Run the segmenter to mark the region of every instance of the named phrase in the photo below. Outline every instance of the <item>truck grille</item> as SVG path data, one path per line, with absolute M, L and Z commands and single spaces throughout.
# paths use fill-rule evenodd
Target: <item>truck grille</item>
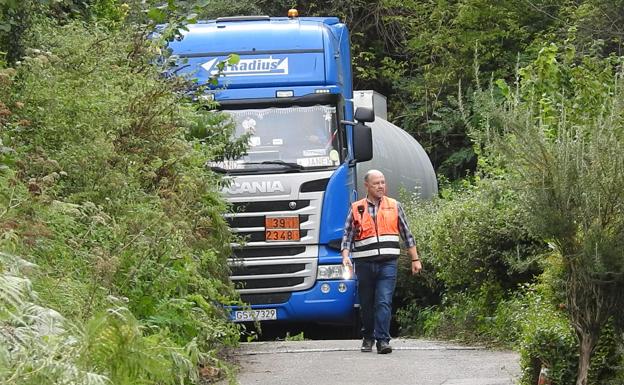
M 313 286 L 316 277 L 317 267 L 317 259 L 313 257 L 303 258 L 292 258 L 292 256 L 288 258 L 262 259 L 262 260 L 250 258 L 243 260 L 238 260 L 234 259 L 230 261 L 230 265 L 232 273 L 230 277 L 236 288 L 241 294 L 260 293 L 266 294 L 270 293 L 287 292 L 307 289 Z M 317 246 L 310 246 L 311 249 L 317 250 Z
M 233 249 L 234 256 L 238 259 L 254 258 L 277 257 L 292 257 L 297 255 L 302 254 L 306 251 L 306 246 L 288 246 L 272 247 L 266 246 L 268 247 L 254 247 Z
M 232 212 L 224 216 L 233 232 L 242 239 L 239 243 L 245 243 L 245 247 L 260 246 L 258 245 L 269 246 L 275 244 L 275 242 L 266 242 L 265 227 L 265 220 L 266 216 L 275 215 L 298 216 L 300 225 L 300 241 L 279 242 L 280 245 L 288 244 L 292 245 L 311 244 L 318 242 L 318 222 L 320 215 L 320 199 L 302 199 L 297 200 L 285 200 L 269 201 L 247 202 L 232 202 Z M 317 194 L 322 197 L 322 193 L 309 193 L 310 195 Z
M 263 213 L 277 211 L 290 211 L 294 210 L 290 206 L 291 202 L 295 202 L 297 210 L 310 206 L 310 200 L 283 200 L 281 201 L 271 201 L 249 202 L 240 202 L 232 203 L 232 211 L 235 213 L 240 213 L 245 212 L 249 213 L 254 212 L 261 212 Z
M 236 288 L 240 290 L 249 289 L 260 289 L 273 288 L 277 286 L 281 287 L 288 286 L 294 286 L 302 284 L 304 281 L 304 277 L 290 277 L 288 278 L 273 278 L 269 280 L 261 280 L 257 279 L 251 280 L 238 281 L 233 278 L 231 278 Z
M 241 238 L 240 242 L 232 244 L 233 254 L 229 261 L 232 281 L 243 298 L 248 298 L 252 304 L 286 302 L 291 292 L 306 290 L 312 287 L 316 280 L 318 260 L 321 207 L 325 189 L 333 170 L 316 173 L 309 173 L 286 174 L 278 176 L 260 176 L 254 175 L 237 177 L 239 183 L 267 180 L 280 180 L 285 189 L 283 194 L 268 193 L 264 197 L 259 193 L 241 194 L 240 192 L 232 194 L 228 197 L 232 210 L 224 216 L 233 232 Z M 266 216 L 299 216 L 299 241 L 266 241 L 265 232 Z
M 226 218 L 228 225 L 232 228 L 241 228 L 245 226 L 248 227 L 265 227 L 265 216 L 241 217 L 230 217 Z M 310 215 L 299 215 L 300 223 L 304 223 L 308 221 Z
M 302 271 L 305 267 L 305 264 L 291 264 L 287 265 L 272 265 L 248 266 L 244 267 L 234 266 L 231 270 L 233 276 L 248 275 L 278 274 L 295 273 L 298 271 Z

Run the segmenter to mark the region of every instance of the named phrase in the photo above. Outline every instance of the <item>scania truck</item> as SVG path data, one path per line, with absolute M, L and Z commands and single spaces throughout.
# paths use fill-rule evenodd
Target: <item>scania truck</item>
M 375 120 L 373 109 L 382 96 L 369 91 L 356 94 L 361 106 L 354 114 L 349 31 L 336 17 L 301 17 L 291 14 L 287 17 L 250 16 L 229 17 L 188 25 L 181 38 L 170 43 L 170 50 L 180 65 L 173 71 L 178 75 L 192 77 L 198 84 L 207 86 L 206 96 L 218 102 L 219 110 L 227 113 L 236 126 L 236 135 L 248 135 L 248 150 L 243 157 L 212 164 L 213 170 L 225 173 L 232 183 L 223 191 L 233 208 L 227 219 L 231 228 L 243 241 L 233 245 L 234 255 L 230 258 L 231 279 L 249 307 L 231 309 L 233 321 L 298 321 L 328 323 L 351 323 L 357 313 L 356 281 L 341 265 L 340 246 L 344 223 L 350 205 L 363 192 L 360 186 L 365 168 L 374 166 L 387 174 L 388 183 L 396 189 L 401 186 L 408 192 L 418 191 L 424 199 L 437 193 L 435 174 L 426 153 L 413 138 L 384 119 L 381 107 Z M 233 53 L 241 59 L 229 65 L 220 65 Z M 210 85 L 216 75 L 218 85 Z

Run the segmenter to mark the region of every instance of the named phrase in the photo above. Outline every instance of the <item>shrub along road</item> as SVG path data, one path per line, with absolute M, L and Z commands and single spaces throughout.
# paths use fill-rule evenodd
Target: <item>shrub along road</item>
M 507 351 L 488 350 L 481 347 L 455 345 L 443 342 L 422 340 L 396 339 L 391 342 L 395 351 L 387 356 L 374 353 L 360 353 L 359 348 L 360 342 L 355 340 L 295 341 L 286 341 L 243 343 L 236 354 L 241 367 L 238 380 L 241 385 L 263 384 L 280 385 L 330 385 L 334 384 L 349 385 L 415 385 L 511 385 L 517 382 L 520 372 L 517 354 Z

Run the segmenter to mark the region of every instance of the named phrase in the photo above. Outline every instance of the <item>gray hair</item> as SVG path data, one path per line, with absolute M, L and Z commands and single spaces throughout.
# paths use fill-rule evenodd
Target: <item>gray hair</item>
M 383 173 L 381 171 L 374 169 L 370 169 L 372 170 L 367 171 L 365 175 L 364 176 L 364 181 L 367 182 L 368 182 L 370 176 L 374 174 L 378 174 L 382 176 L 383 176 Z

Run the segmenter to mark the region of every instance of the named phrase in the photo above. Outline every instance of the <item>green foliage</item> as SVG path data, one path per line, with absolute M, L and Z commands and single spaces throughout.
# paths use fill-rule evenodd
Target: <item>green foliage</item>
M 447 288 L 461 291 L 465 289 L 478 290 L 485 284 L 493 283 L 507 289 L 515 287 L 517 283 L 524 282 L 531 273 L 536 271 L 535 256 L 542 252 L 543 247 L 539 241 L 530 235 L 525 227 L 525 213 L 517 203 L 517 196 L 501 181 L 490 181 L 484 180 L 459 192 L 451 194 L 449 198 L 436 200 L 431 203 L 415 203 L 409 211 L 410 224 L 419 245 L 419 251 L 427 267 L 434 269 L 436 276 Z
M 617 334 L 614 328 L 613 320 L 610 320 L 605 326 L 602 331 L 592 357 L 588 379 L 588 383 L 599 385 L 597 384 L 614 385 L 620 383 L 624 372 L 624 353 L 622 350 L 622 336 Z
M 559 294 L 553 291 L 552 281 L 563 273 L 559 268 L 561 261 L 555 256 L 550 256 L 548 266 L 535 283 L 522 285 L 511 295 L 506 295 L 501 291 L 486 286 L 477 292 L 452 293 L 445 297 L 440 305 L 423 307 L 412 304 L 398 311 L 397 319 L 401 327 L 401 333 L 406 335 L 459 340 L 471 343 L 487 343 L 514 348 L 520 352 L 522 373 L 521 384 L 531 385 L 536 384 L 541 366 L 548 367 L 554 384 L 568 384 L 574 382 L 578 358 L 578 343 L 564 311 L 565 305 L 559 301 Z M 601 337 L 592 360 L 589 385 L 617 383 L 617 374 L 621 375 L 622 352 L 621 344 L 612 327 L 607 327 Z
M 549 367 L 549 374 L 555 384 L 570 384 L 574 382 L 576 367 L 576 363 L 578 359 L 577 344 L 574 333 L 563 313 L 556 311 L 550 302 L 538 293 L 529 291 L 526 300 L 528 307 L 525 311 L 525 319 L 522 325 L 522 336 L 519 342 L 519 348 L 521 359 L 520 365 L 523 371 L 521 383 L 527 385 L 537 383 L 537 379 L 541 366 Z
M 624 207 L 619 191 L 624 187 L 624 179 L 619 171 L 624 164 L 619 76 L 613 76 L 618 60 L 603 60 L 585 56 L 579 65 L 569 57 L 567 50 L 560 53 L 555 47 L 549 46 L 543 50 L 535 64 L 521 71 L 526 80 L 521 89 L 521 99 L 510 112 L 510 120 L 506 123 L 512 140 L 502 147 L 521 180 L 519 184 L 531 208 L 531 225 L 536 227 L 536 231 L 553 240 L 573 266 L 580 262 L 580 268 L 598 276 L 615 274 L 619 275 L 624 266 L 621 250 L 624 227 L 621 211 Z
M 18 61 L 24 53 L 24 46 L 23 42 L 26 32 L 32 21 L 32 17 L 33 13 L 40 10 L 43 0 L 8 0 L 0 3 L 0 51 L 4 59 L 11 63 Z
M 155 41 L 144 41 L 141 30 L 116 30 L 73 22 L 61 26 L 41 18 L 29 32 L 27 55 L 15 70 L 1 72 L 0 138 L 2 142 L 0 180 L 0 248 L 27 256 L 41 267 L 32 277 L 42 303 L 67 317 L 67 339 L 55 339 L 55 346 L 42 347 L 32 360 L 44 360 L 47 355 L 64 357 L 93 383 L 109 380 L 116 384 L 157 383 L 199 383 L 198 366 L 205 366 L 204 374 L 225 369 L 219 359 L 221 348 L 238 343 L 238 327 L 230 322 L 220 303 L 235 303 L 238 298 L 229 282 L 227 262 L 231 235 L 222 215 L 228 208 L 220 195 L 221 178 L 205 169 L 205 162 L 225 156 L 234 156 L 245 149 L 240 141 L 230 141 L 231 130 L 220 116 L 184 97 L 189 85 L 180 79 L 163 79 L 154 64 Z M 50 370 L 30 365 L 8 367 L 7 376 L 22 376 L 24 383 L 86 383 L 54 377 L 35 377 Z M 110 306 L 111 296 L 122 300 Z
M 137 380 L 149 383 L 178 384 L 187 381 L 196 384 L 199 380 L 198 365 L 204 357 L 197 347 L 195 341 L 190 341 L 187 346 L 181 346 L 170 341 L 165 332 L 145 335 L 146 328 L 140 324 L 126 308 L 110 308 L 104 313 L 96 315 L 93 319 L 89 320 L 83 329 L 78 329 L 77 334 L 81 337 L 80 345 L 84 349 L 80 353 L 80 359 L 89 363 L 97 372 L 106 373 L 113 384 L 135 384 Z
M 522 335 L 522 324 L 525 318 L 526 298 L 520 294 L 506 294 L 501 289 L 490 286 L 484 286 L 481 290 L 473 292 L 452 292 L 444 297 L 440 305 L 429 306 L 424 308 L 420 308 L 414 303 L 398 311 L 397 319 L 401 327 L 401 333 L 406 335 L 458 340 L 470 343 L 487 344 L 509 347 L 515 347 Z
M 130 7 L 126 2 L 119 0 L 95 0 L 91 7 L 94 18 L 112 26 L 120 26 L 126 19 L 130 11 Z
M 591 355 L 603 328 L 610 317 L 621 319 L 624 259 L 622 253 L 624 234 L 624 202 L 621 196 L 624 180 L 620 171 L 624 165 L 620 74 L 618 69 L 622 59 L 578 55 L 572 43 L 560 49 L 552 43 L 543 47 L 535 61 L 519 71 L 520 83 L 515 94 L 509 96 L 504 106 L 486 108 L 491 112 L 490 126 L 480 126 L 480 136 L 508 172 L 527 209 L 527 225 L 533 233 L 550 240 L 551 247 L 561 255 L 565 280 L 566 308 L 579 342 L 579 362 L 577 384 L 584 384 L 588 376 Z
M 538 35 L 543 30 L 553 23 L 553 18 L 536 6 L 524 2 L 479 0 L 402 2 L 388 0 L 384 1 L 348 1 L 334 5 L 331 13 L 342 15 L 353 31 L 355 80 L 357 89 L 377 89 L 388 96 L 391 117 L 394 122 L 415 136 L 428 152 L 437 171 L 450 178 L 457 179 L 475 170 L 476 158 L 467 134 L 466 125 L 459 112 L 458 85 L 471 84 L 476 73 L 473 68 L 475 60 L 483 71 L 507 78 L 513 74 L 517 59 Z M 540 2 L 552 12 L 562 6 L 559 2 Z M 459 98 L 465 98 L 460 89 Z
M 424 335 L 430 337 L 460 339 L 472 342 L 487 342 L 512 346 L 519 339 L 523 301 L 512 293 L 520 286 L 533 280 L 533 274 L 538 274 L 542 268 L 539 262 L 545 251 L 544 244 L 529 234 L 524 222 L 526 213 L 518 203 L 518 196 L 512 192 L 505 180 L 493 180 L 483 179 L 451 189 L 443 188 L 440 194 L 442 198 L 429 202 L 414 202 L 407 207 L 409 219 L 425 269 L 420 280 L 409 279 L 407 269 L 401 269 L 397 289 L 398 295 L 403 301 L 397 317 L 403 334 Z
M 562 384 L 573 383 L 576 376 L 579 345 L 574 331 L 565 313 L 566 309 L 564 291 L 561 287 L 565 273 L 563 261 L 560 255 L 552 254 L 547 260 L 546 268 L 535 284 L 527 285 L 518 297 L 522 306 L 514 310 L 521 317 L 514 323 L 522 331 L 516 341 L 521 357 L 521 366 L 523 373 L 521 384 L 533 385 L 537 382 L 539 371 L 542 366 L 549 368 L 553 384 Z M 617 384 L 616 376 L 621 373 L 621 364 L 624 357 L 621 351 L 621 341 L 610 322 L 602 331 L 591 361 L 588 385 Z
M 480 293 L 453 292 L 444 297 L 440 305 L 419 309 L 413 304 L 399 311 L 397 317 L 403 334 L 465 341 L 475 343 L 484 343 L 495 340 L 487 335 L 492 329 L 493 312 L 497 305 L 502 299 L 502 292 L 491 287 L 484 288 Z M 504 343 L 506 340 L 499 340 L 498 343 Z
M 68 320 L 56 311 L 38 304 L 37 293 L 31 290 L 31 281 L 24 276 L 24 271 L 34 271 L 35 266 L 16 256 L 0 253 L 1 272 L 0 277 L 0 378 L 3 384 L 90 384 L 128 384 L 145 383 L 176 384 L 199 381 L 198 363 L 208 361 L 208 357 L 199 351 L 193 340 L 187 346 L 181 347 L 170 342 L 165 331 L 146 333 L 146 328 L 124 307 L 114 306 L 88 320 L 85 324 Z
M 290 335 L 290 334 L 291 333 L 287 332 L 285 337 L 285 341 L 305 341 L 304 332 L 294 335 Z

